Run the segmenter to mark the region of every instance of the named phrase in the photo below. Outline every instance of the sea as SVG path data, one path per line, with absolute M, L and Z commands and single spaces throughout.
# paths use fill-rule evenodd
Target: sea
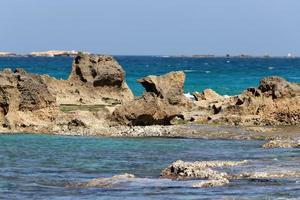
M 255 172 L 286 171 L 299 171 L 300 161 L 300 149 L 265 149 L 261 147 L 264 141 L 254 140 L 249 141 L 237 140 L 211 140 L 180 138 L 115 138 L 72 136 L 60 136 L 24 133 L 17 134 L 0 134 L 0 199 L 45 199 L 70 200 L 77 199 L 130 200 L 165 199 L 169 200 L 182 199 L 190 200 L 195 199 L 300 199 L 300 178 L 250 179 L 233 180 L 227 185 L 221 187 L 201 188 L 193 188 L 192 184 L 200 180 L 183 181 L 160 179 L 160 171 L 176 160 L 192 161 L 231 160 L 235 161 L 248 160 L 249 164 L 236 168 L 237 171 Z M 174 57 L 144 56 L 115 56 L 126 72 L 126 81 L 136 96 L 143 95 L 143 89 L 135 80 L 148 75 L 160 75 L 176 70 L 182 70 L 186 73 L 185 93 L 191 93 L 195 91 L 201 91 L 206 88 L 211 88 L 223 95 L 235 95 L 250 87 L 256 87 L 261 78 L 274 75 L 281 76 L 292 82 L 300 82 L 300 59 L 296 58 L 196 58 Z M 0 69 L 23 67 L 30 73 L 48 74 L 59 79 L 67 79 L 71 70 L 72 58 L 66 57 L 7 57 L 0 59 Z M 132 181 L 124 182 L 111 187 L 93 188 L 70 188 L 65 186 L 70 184 L 86 182 L 94 178 L 100 178 L 109 177 L 124 173 L 134 174 L 137 178 Z

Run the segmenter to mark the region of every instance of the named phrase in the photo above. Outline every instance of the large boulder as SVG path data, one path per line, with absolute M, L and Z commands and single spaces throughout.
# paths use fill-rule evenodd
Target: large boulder
M 83 54 L 81 53 L 74 58 L 72 70 L 68 80 L 76 82 L 76 81 L 84 83 L 91 84 L 96 87 L 107 86 L 112 86 L 121 87 L 124 82 L 125 73 L 119 64 L 110 56 L 103 56 Z
M 129 103 L 119 107 L 114 111 L 113 115 L 114 119 L 123 124 L 136 126 L 137 125 L 145 126 L 148 125 L 170 125 L 173 118 L 178 117 L 182 117 L 181 112 L 179 108 L 168 103 L 166 100 L 158 98 L 151 93 L 146 93 L 144 96 Z
M 184 72 L 173 72 L 162 76 L 149 76 L 145 78 L 138 80 L 146 89 L 146 93 L 141 97 L 125 105 L 119 107 L 114 111 L 113 116 L 114 119 L 122 124 L 131 125 L 167 125 L 171 124 L 172 119 L 176 117 L 183 118 L 182 113 L 189 105 L 189 100 L 183 95 L 184 76 Z
M 146 91 L 146 92 L 153 93 L 159 97 L 163 99 L 166 99 L 169 103 L 173 105 L 177 104 L 186 103 L 186 98 L 183 94 L 183 89 L 185 80 L 185 76 L 184 72 L 180 71 L 175 71 L 177 72 L 172 72 L 165 75 L 159 76 L 148 76 L 144 78 L 138 80 L 138 82 L 142 84 Z
M 48 79 L 49 85 L 51 89 L 56 94 L 59 104 L 109 104 L 111 101 L 121 103 L 127 102 L 133 100 L 134 97 L 132 92 L 127 85 L 125 79 L 125 72 L 115 59 L 110 56 L 98 55 L 94 55 L 79 53 L 74 59 L 71 73 L 67 81 L 57 81 L 52 79 Z M 107 102 L 108 99 L 110 102 Z

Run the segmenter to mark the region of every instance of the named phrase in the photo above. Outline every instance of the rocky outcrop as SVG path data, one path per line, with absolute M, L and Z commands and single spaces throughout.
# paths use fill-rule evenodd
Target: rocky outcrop
M 210 123 L 237 125 L 295 125 L 300 123 L 300 85 L 295 83 L 291 83 L 279 77 L 268 77 L 261 80 L 258 88 L 249 88 L 240 95 L 227 98 L 219 98 L 216 94 L 214 98 L 207 98 L 210 100 L 203 100 L 204 92 L 198 96 L 196 103 L 197 107 L 194 108 L 195 115 L 191 116 L 191 112 L 186 114 L 187 116 L 195 118 L 195 121 Z
M 173 72 L 162 76 L 151 76 L 138 80 L 145 88 L 146 92 L 143 96 L 131 102 L 116 109 L 113 114 L 113 120 L 115 120 L 122 124 L 129 125 L 171 125 L 171 120 L 177 117 L 183 118 L 181 112 L 185 110 L 189 105 L 189 100 L 185 97 L 183 93 L 183 89 L 184 81 L 185 77 L 183 72 Z
M 133 100 L 133 95 L 124 78 L 125 74 L 123 70 L 116 60 L 109 56 L 90 55 L 81 53 L 77 56 L 74 59 L 71 73 L 68 80 L 58 80 L 45 76 L 44 79 L 48 86 L 51 93 L 56 95 L 58 104 L 72 104 L 101 105 L 121 104 Z
M 37 132 L 81 132 L 91 131 L 109 126 L 110 122 L 106 120 L 116 105 L 124 103 L 133 99 L 133 95 L 126 83 L 124 79 L 124 71 L 112 57 L 80 54 L 75 58 L 72 71 L 69 80 L 58 80 L 47 75 L 41 75 L 31 74 L 18 67 L 13 73 L 10 69 L 3 70 L 0 74 L 0 121 L 5 131 L 12 130 L 16 131 Z M 71 110 L 68 110 L 69 106 Z
M 1 122 L 3 127 L 8 127 L 23 126 L 26 122 L 23 117 L 25 113 L 32 113 L 42 109 L 55 109 L 57 105 L 56 104 L 56 98 L 50 93 L 46 84 L 43 80 L 40 75 L 35 75 L 27 73 L 25 70 L 17 68 L 14 73 L 9 69 L 4 70 L 0 75 L 0 92 Z

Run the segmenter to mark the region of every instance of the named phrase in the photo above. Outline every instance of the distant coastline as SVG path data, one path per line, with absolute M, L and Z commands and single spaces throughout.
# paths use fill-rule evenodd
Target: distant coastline
M 300 58 L 299 56 L 291 55 L 293 54 L 289 53 L 285 56 L 281 56 L 261 55 L 249 55 L 245 54 L 233 55 L 228 54 L 224 55 L 203 54 L 183 55 L 185 54 L 179 55 L 146 55 L 149 56 L 154 56 L 166 58 L 172 57 L 172 58 L 176 57 L 185 58 Z M 0 52 L 0 57 L 74 57 L 81 51 L 71 50 L 51 50 L 47 51 L 39 51 L 21 54 L 13 52 L 1 51 Z M 120 56 L 140 56 L 138 55 L 117 55 Z M 91 54 L 88 52 L 81 52 L 87 54 Z M 144 55 L 139 55 L 142 56 L 146 56 Z

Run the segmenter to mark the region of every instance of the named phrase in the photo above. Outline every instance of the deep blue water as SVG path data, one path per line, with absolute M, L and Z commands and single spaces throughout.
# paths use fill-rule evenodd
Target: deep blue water
M 300 180 L 296 179 L 250 180 L 235 180 L 225 187 L 205 188 L 193 188 L 190 181 L 175 181 L 159 179 L 160 171 L 171 163 L 179 159 L 188 161 L 207 160 L 249 160 L 249 164 L 237 169 L 247 171 L 268 171 L 274 169 L 281 169 L 299 170 L 300 161 L 299 157 L 300 149 L 261 149 L 262 141 L 205 140 L 195 139 L 140 138 L 115 138 L 58 136 L 40 135 L 0 135 L 0 199 L 136 199 L 218 199 L 222 198 L 233 199 L 245 199 L 296 198 L 300 196 Z M 116 188 L 91 188 L 73 189 L 64 187 L 69 183 L 76 183 L 89 180 L 93 178 L 108 177 L 122 173 L 131 173 L 140 178 L 130 183 L 122 185 Z
M 116 58 L 126 71 L 126 80 L 136 96 L 143 94 L 143 88 L 135 81 L 139 78 L 149 75 L 158 75 L 177 70 L 183 70 L 186 74 L 185 92 L 201 91 L 206 88 L 211 88 L 224 95 L 233 95 L 239 93 L 248 87 L 257 86 L 260 79 L 267 76 L 276 75 L 281 76 L 292 82 L 300 82 L 300 58 L 291 59 L 285 58 L 193 58 L 171 57 L 139 56 L 116 56 Z M 18 57 L 16 58 L 0 58 L 0 69 L 8 67 L 14 68 L 18 67 L 22 67 L 33 73 L 48 74 L 57 78 L 67 79 L 71 69 L 72 58 L 66 57 L 56 57 L 52 58 L 42 57 Z

